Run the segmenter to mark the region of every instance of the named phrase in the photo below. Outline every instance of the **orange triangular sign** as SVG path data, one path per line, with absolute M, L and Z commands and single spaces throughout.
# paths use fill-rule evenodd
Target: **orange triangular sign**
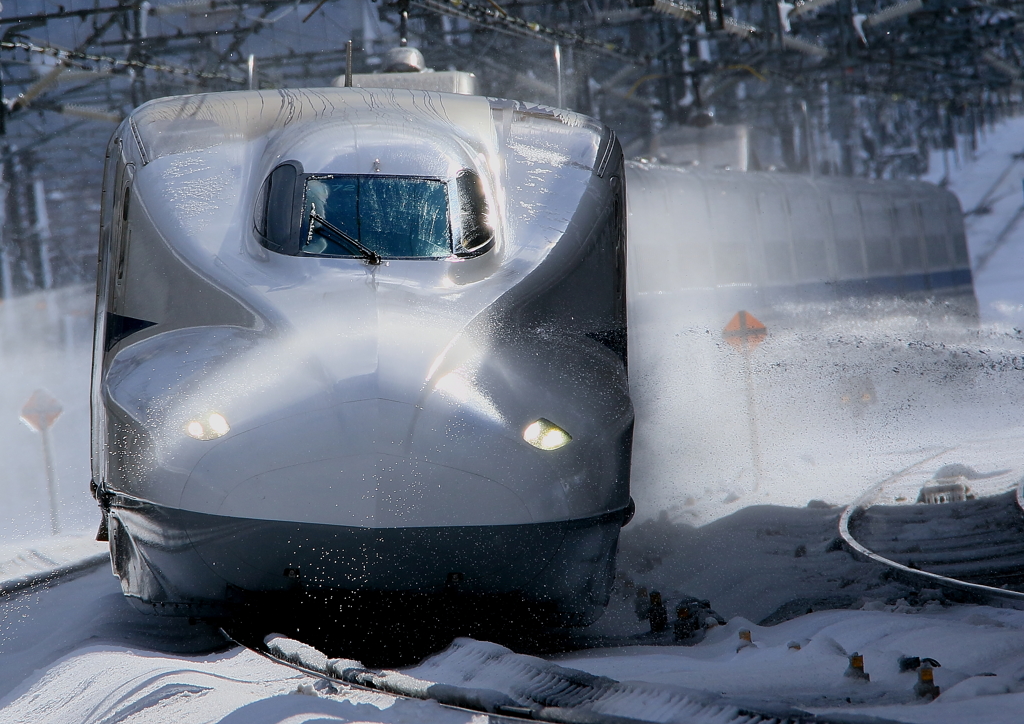
M 723 338 L 739 350 L 750 351 L 762 341 L 768 333 L 764 324 L 746 311 L 739 311 L 729 322 L 723 330 Z

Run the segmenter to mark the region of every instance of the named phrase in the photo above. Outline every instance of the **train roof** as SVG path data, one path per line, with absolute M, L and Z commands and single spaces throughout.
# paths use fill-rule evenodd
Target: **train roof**
M 660 178 L 673 187 L 677 188 L 688 181 L 694 184 L 733 185 L 740 182 L 747 189 L 753 189 L 759 186 L 782 188 L 795 191 L 799 188 L 813 187 L 822 192 L 857 193 L 880 193 L 904 197 L 912 195 L 945 195 L 955 199 L 951 192 L 929 182 L 909 180 L 888 180 L 778 172 L 707 169 L 696 166 L 682 166 L 640 161 L 629 161 L 625 164 L 633 173 L 632 178 L 645 184 L 658 183 L 655 179 Z
M 301 128 L 334 123 L 380 128 L 420 135 L 430 126 L 467 140 L 480 151 L 493 144 L 494 133 L 490 102 L 484 97 L 401 89 L 321 88 L 210 93 L 157 99 L 140 106 L 127 118 L 144 164 L 165 156 L 201 150 L 225 144 L 250 142 L 287 131 L 299 132 Z

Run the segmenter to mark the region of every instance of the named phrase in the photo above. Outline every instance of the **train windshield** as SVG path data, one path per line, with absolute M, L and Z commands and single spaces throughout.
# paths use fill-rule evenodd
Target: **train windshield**
M 447 184 L 433 179 L 369 175 L 334 175 L 308 178 L 305 188 L 300 253 L 321 256 L 380 258 L 442 258 L 452 254 Z

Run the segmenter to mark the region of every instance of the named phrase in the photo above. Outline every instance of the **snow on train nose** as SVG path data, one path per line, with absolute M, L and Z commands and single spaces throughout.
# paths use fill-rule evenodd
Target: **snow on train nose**
M 404 439 L 416 416 L 415 406 L 381 399 L 370 399 L 328 405 L 295 418 L 290 416 L 253 427 L 227 439 L 201 458 L 189 477 L 181 502 L 185 508 L 206 510 L 219 515 L 269 520 L 295 520 L 322 524 L 367 527 L 433 526 L 454 524 L 483 525 L 530 522 L 530 513 L 512 490 L 477 473 L 439 464 L 407 453 Z M 429 427 L 443 430 L 445 419 Z
M 181 507 L 234 517 L 372 528 L 521 524 L 535 519 L 519 493 L 503 481 L 496 480 L 479 461 L 465 455 L 466 440 L 485 445 L 489 455 L 501 459 L 521 453 L 522 439 L 517 439 L 495 405 L 456 372 L 443 376 L 425 392 L 422 365 L 415 381 L 404 365 L 400 376 L 379 361 L 375 370 L 357 364 L 327 364 L 321 356 L 305 365 L 305 371 L 278 379 L 277 388 L 237 403 L 238 413 L 225 409 L 188 421 L 188 434 L 208 447 L 192 468 L 182 494 Z M 210 440 L 214 423 L 231 432 Z M 341 374 L 346 368 L 358 374 Z
M 536 487 L 551 488 L 551 478 L 522 455 L 537 452 L 500 413 L 501 405 L 482 391 L 465 368 L 443 372 L 428 382 L 429 370 L 418 372 L 417 394 L 410 399 L 412 378 L 391 372 L 386 363 L 354 375 L 326 375 L 322 356 L 318 378 L 303 373 L 279 379 L 284 388 L 264 395 L 261 415 L 221 412 L 231 431 L 215 440 L 190 439 L 190 444 L 210 446 L 193 468 L 183 491 L 181 508 L 204 513 L 187 519 L 186 529 L 198 555 L 226 582 L 245 590 L 266 590 L 291 585 L 285 571 L 298 571 L 305 585 L 324 588 L 439 591 L 453 572 L 464 578 L 465 590 L 524 591 L 564 546 L 565 524 L 549 517 L 565 516 L 564 504 L 551 504 L 551 494 L 536 494 Z

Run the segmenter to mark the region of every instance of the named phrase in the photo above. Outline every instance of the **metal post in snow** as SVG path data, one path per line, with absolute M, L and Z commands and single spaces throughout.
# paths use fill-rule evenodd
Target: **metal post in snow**
M 767 330 L 764 324 L 746 311 L 739 311 L 730 321 L 723 330 L 723 336 L 727 342 L 743 354 L 751 455 L 755 479 L 754 491 L 759 488 L 763 475 L 753 378 L 751 363 L 751 355 L 753 351 L 767 335 Z
M 745 347 L 743 351 L 746 393 L 747 397 L 748 421 L 752 460 L 755 474 L 755 480 L 754 491 L 758 490 L 763 476 L 756 405 L 754 394 L 754 387 L 751 363 L 752 347 Z
M 52 534 L 55 536 L 61 534 L 61 529 L 58 516 L 57 506 L 56 477 L 50 442 L 49 428 L 40 429 L 45 470 L 46 474 L 49 503 L 49 509 Z
M 45 184 L 42 178 L 35 178 L 32 183 L 32 196 L 34 207 L 35 233 L 39 243 L 38 251 L 42 278 L 42 289 L 51 289 L 54 285 L 54 277 L 51 258 L 51 246 L 52 237 L 49 222 L 46 198 Z
M 49 503 L 49 509 L 52 535 L 59 535 L 61 531 L 58 515 L 57 506 L 56 475 L 49 435 L 49 430 L 63 411 L 62 405 L 51 395 L 46 390 L 36 390 L 21 410 L 21 420 L 33 430 L 40 433 L 41 437 Z

